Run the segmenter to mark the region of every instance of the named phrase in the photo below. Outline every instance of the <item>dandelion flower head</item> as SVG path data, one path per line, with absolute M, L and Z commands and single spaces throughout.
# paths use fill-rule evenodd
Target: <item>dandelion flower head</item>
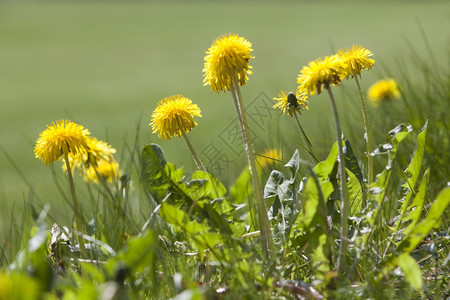
M 181 95 L 176 95 L 174 96 L 166 97 L 159 102 L 152 114 L 152 121 L 149 125 L 152 127 L 153 133 L 158 132 L 158 136 L 163 139 L 169 140 L 174 136 L 178 137 L 192 130 L 197 124 L 194 120 L 194 116 L 202 117 L 200 108 L 189 99 Z
M 285 91 L 281 91 L 278 96 L 273 98 L 277 103 L 273 105 L 273 108 L 281 110 L 283 114 L 291 115 L 291 116 L 297 113 L 301 114 L 301 110 L 305 109 L 309 110 L 308 106 L 307 106 L 309 102 L 306 99 L 308 98 L 307 94 L 303 92 L 297 95 L 297 96 L 291 92 L 287 93 Z
M 34 150 L 35 154 L 35 157 L 40 159 L 47 165 L 57 161 L 63 155 L 75 154 L 84 152 L 88 150 L 87 136 L 91 133 L 81 125 L 75 123 L 68 120 L 60 120 L 62 121 L 53 122 L 52 125 L 47 125 L 47 129 L 41 132 L 38 139 Z
M 320 94 L 324 85 L 327 89 L 331 84 L 338 85 L 342 79 L 348 76 L 346 63 L 342 59 L 340 56 L 335 54 L 336 55 L 327 56 L 323 58 L 320 58 L 314 61 L 310 62 L 308 66 L 304 66 L 298 75 L 297 82 L 299 86 L 297 90 L 298 93 L 304 92 L 309 95 Z
M 232 89 L 234 78 L 236 77 L 240 86 L 244 85 L 248 79 L 248 75 L 252 73 L 250 69 L 253 68 L 248 64 L 253 57 L 249 52 L 253 51 L 251 43 L 246 39 L 235 34 L 228 34 L 220 37 L 215 40 L 210 48 L 206 51 L 205 62 L 203 71 L 204 75 L 204 85 L 210 85 L 211 89 L 218 93 L 222 91 L 228 91 Z
M 375 105 L 382 101 L 395 99 L 400 97 L 400 93 L 398 83 L 393 79 L 384 79 L 374 83 L 368 90 L 368 99 Z
M 110 160 L 106 160 L 102 159 L 97 162 L 97 166 L 90 166 L 84 169 L 84 174 L 83 179 L 88 182 L 98 182 L 98 175 L 102 176 L 106 181 L 111 182 L 116 178 L 120 177 L 120 172 L 119 165 L 115 159 Z
M 79 168 L 81 173 L 83 170 L 83 177 L 85 181 L 89 181 L 98 182 L 98 178 L 97 173 L 104 177 L 106 180 L 111 182 L 113 179 L 118 177 L 120 173 L 118 164 L 114 157 L 116 150 L 107 143 L 92 137 L 87 137 L 87 144 L 90 149 L 85 152 L 80 152 L 76 154 L 69 154 L 69 162 L 72 169 Z M 65 172 L 67 169 L 64 163 L 62 167 Z
M 268 148 L 270 149 L 267 149 L 262 153 L 257 156 L 257 161 L 261 167 L 261 168 L 265 168 L 266 166 L 270 166 L 274 164 L 276 162 L 282 160 L 282 154 L 281 150 L 273 148 Z
M 96 166 L 99 161 L 110 161 L 114 159 L 113 154 L 116 153 L 116 149 L 112 148 L 109 144 L 96 138 L 92 137 L 87 137 L 87 143 L 89 150 L 75 154 L 70 154 L 69 159 L 72 167 L 81 167 L 82 164 L 88 167 L 92 165 Z
M 348 74 L 354 76 L 359 75 L 363 69 L 370 70 L 376 61 L 370 58 L 368 58 L 374 54 L 369 50 L 359 45 L 354 45 L 350 48 L 346 48 L 345 50 L 339 50 L 338 52 L 344 61 L 346 65 Z

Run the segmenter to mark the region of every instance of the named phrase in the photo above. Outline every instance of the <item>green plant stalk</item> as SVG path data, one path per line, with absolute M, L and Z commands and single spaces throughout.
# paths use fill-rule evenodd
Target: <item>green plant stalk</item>
M 347 238 L 348 226 L 349 204 L 348 194 L 347 187 L 347 177 L 345 163 L 345 158 L 342 145 L 340 124 L 339 122 L 337 110 L 334 97 L 330 87 L 326 85 L 326 88 L 329 94 L 333 112 L 335 124 L 336 131 L 336 135 L 338 146 L 339 168 L 340 189 L 341 199 L 341 218 L 340 241 L 340 245 L 339 254 L 337 262 L 337 268 L 338 272 L 342 272 L 344 267 L 347 250 L 348 243 Z
M 96 167 L 92 163 L 92 166 L 96 174 L 99 181 L 107 193 L 113 203 L 113 206 L 115 206 L 117 211 L 118 211 L 129 220 L 136 234 L 138 234 L 139 230 L 131 218 L 126 211 L 121 208 L 118 199 L 114 196 L 105 179 L 104 176 L 99 173 Z
M 365 139 L 367 148 L 366 153 L 367 151 L 367 171 L 368 185 L 372 184 L 373 182 L 373 158 L 371 155 L 372 148 L 371 137 L 371 132 L 369 118 L 368 114 L 367 103 L 363 95 L 357 76 L 354 76 L 354 77 L 357 87 L 358 92 L 360 97 L 364 123 L 365 129 Z
M 191 153 L 196 164 L 199 169 L 205 172 L 207 172 L 206 169 L 198 156 L 192 145 L 185 132 L 183 130 L 182 135 Z
M 71 169 L 69 159 L 67 154 L 64 154 L 64 159 L 66 164 L 70 187 L 75 216 L 76 225 L 77 227 L 77 231 L 83 232 L 82 229 L 82 224 L 80 216 L 80 212 L 78 202 L 76 195 L 75 187 L 74 183 Z M 75 234 L 77 235 L 79 243 L 80 250 L 83 255 L 85 254 L 85 248 L 83 238 L 79 233 Z
M 238 81 L 236 74 L 234 77 L 231 93 L 233 98 L 235 108 L 241 128 L 246 152 L 252 179 L 257 206 L 259 225 L 261 233 L 261 239 L 263 250 L 267 258 L 270 258 L 274 251 L 273 241 L 268 216 L 266 206 L 263 198 L 261 185 L 258 174 L 254 152 L 251 141 L 250 132 L 246 116 Z
M 313 147 L 302 126 L 298 117 L 294 112 L 294 116 L 297 124 L 300 130 L 301 135 L 308 145 L 309 151 L 308 151 L 311 156 L 315 159 L 316 163 L 320 162 L 319 161 L 318 156 Z

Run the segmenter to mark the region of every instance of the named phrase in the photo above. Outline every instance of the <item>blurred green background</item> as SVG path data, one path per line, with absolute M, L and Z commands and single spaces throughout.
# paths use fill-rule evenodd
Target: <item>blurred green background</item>
M 417 53 L 427 56 L 426 45 L 421 32 L 422 28 L 437 58 L 441 57 L 449 42 L 450 5 L 448 1 L 219 1 L 152 2 L 146 1 L 79 1 L 2 1 L 0 8 L 0 143 L 7 155 L 0 153 L 0 198 L 2 223 L 9 222 L 13 204 L 16 210 L 29 197 L 30 188 L 14 168 L 14 163 L 42 201 L 52 203 L 52 214 L 70 213 L 67 207 L 63 209 L 49 168 L 33 156 L 34 143 L 40 133 L 52 121 L 68 118 L 88 128 L 93 136 L 107 141 L 118 150 L 118 157 L 125 159 L 127 146 L 133 147 L 136 128 L 140 126 L 139 147 L 151 142 L 159 143 L 165 151 L 167 160 L 192 172 L 194 165 L 183 140 L 160 141 L 148 125 L 153 109 L 161 98 L 180 93 L 193 100 L 201 108 L 203 117 L 196 120 L 200 124 L 189 135 L 194 146 L 200 153 L 212 140 L 225 151 L 233 162 L 220 178 L 229 183 L 245 164 L 245 157 L 236 156 L 218 140 L 218 136 L 235 117 L 230 94 L 216 94 L 202 84 L 203 57 L 213 40 L 223 33 L 238 33 L 253 43 L 253 73 L 242 91 L 244 100 L 249 103 L 263 93 L 271 98 L 281 90 L 295 90 L 296 77 L 301 67 L 312 60 L 353 44 L 360 44 L 372 51 L 376 62 L 373 70 L 363 72 L 362 87 L 366 90 L 369 85 L 386 75 L 386 68 L 392 67 L 398 59 L 410 55 L 411 45 Z M 305 130 L 322 155 L 327 153 L 333 141 L 331 111 L 326 97 L 316 96 L 310 99 L 310 111 L 304 113 L 301 118 Z M 293 120 L 287 117 L 276 119 L 267 131 L 256 132 L 257 152 L 267 147 L 278 146 L 281 139 L 286 157 L 291 155 L 300 136 Z M 347 81 L 337 95 L 344 131 L 353 130 L 345 120 L 349 118 L 360 118 L 362 131 L 359 101 L 349 101 L 348 95 L 354 95 L 354 83 Z M 385 141 L 374 141 L 375 145 Z

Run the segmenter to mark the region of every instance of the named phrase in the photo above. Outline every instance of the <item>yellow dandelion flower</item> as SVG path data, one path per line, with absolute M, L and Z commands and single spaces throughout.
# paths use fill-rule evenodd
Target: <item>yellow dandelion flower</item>
M 398 83 L 393 79 L 384 79 L 375 83 L 369 88 L 368 93 L 368 99 L 375 105 L 382 101 L 395 99 L 400 97 L 400 93 Z
M 347 48 L 344 50 L 339 50 L 338 53 L 342 58 L 347 67 L 348 74 L 354 76 L 359 75 L 362 71 L 364 69 L 368 70 L 371 69 L 375 62 L 375 60 L 368 58 L 374 54 L 369 50 L 359 45 L 353 45 L 352 48 Z
M 261 168 L 265 168 L 265 167 L 273 165 L 276 162 L 282 160 L 282 154 L 281 150 L 272 148 L 268 148 L 270 149 L 267 149 L 257 157 L 257 161 Z
M 253 72 L 249 69 L 253 68 L 248 64 L 253 57 L 249 52 L 253 51 L 251 43 L 246 39 L 235 34 L 229 34 L 220 37 L 214 41 L 212 45 L 208 50 L 204 59 L 205 62 L 203 71 L 204 75 L 204 85 L 210 85 L 211 89 L 218 93 L 222 91 L 230 91 L 232 88 L 232 83 L 236 75 L 240 86 L 245 85 L 249 75 Z
M 34 151 L 35 153 L 35 157 L 40 159 L 47 165 L 57 161 L 62 155 L 75 154 L 86 151 L 88 148 L 86 137 L 91 133 L 82 126 L 68 120 L 60 120 L 62 121 L 53 122 L 52 125 L 47 125 L 47 129 L 40 133 L 39 137 L 37 140 Z
M 158 104 L 152 115 L 152 122 L 148 125 L 152 126 L 153 133 L 159 132 L 158 136 L 163 139 L 169 140 L 174 136 L 178 137 L 192 130 L 197 124 L 194 120 L 194 116 L 202 117 L 200 108 L 189 99 L 181 95 L 176 95 L 162 99 Z
M 112 148 L 109 144 L 96 138 L 92 137 L 87 137 L 86 139 L 89 150 L 84 152 L 80 152 L 75 154 L 69 154 L 69 159 L 71 167 L 80 167 L 84 164 L 87 168 L 91 165 L 96 165 L 99 161 L 104 160 L 109 161 L 113 158 L 113 154 L 116 153 L 116 149 Z M 63 164 L 63 168 L 65 171 L 66 166 Z
M 91 181 L 98 182 L 96 171 L 103 176 L 106 180 L 110 181 L 114 178 L 118 178 L 119 170 L 119 166 L 113 155 L 116 153 L 116 149 L 112 148 L 109 144 L 96 138 L 87 137 L 87 143 L 89 150 L 75 154 L 69 154 L 69 161 L 71 168 L 78 168 L 84 171 L 83 178 L 87 181 Z M 65 172 L 68 168 L 63 163 L 62 167 Z
M 98 182 L 98 178 L 97 173 L 103 177 L 106 181 L 111 182 L 116 178 L 118 178 L 121 174 L 119 167 L 119 165 L 116 160 L 112 156 L 112 159 L 108 160 L 102 159 L 97 161 L 97 165 L 95 167 L 91 165 L 87 168 L 84 169 L 84 174 L 83 179 L 88 182 Z
M 286 114 L 291 116 L 297 113 L 301 114 L 301 110 L 305 109 L 309 110 L 308 106 L 307 106 L 309 102 L 306 100 L 308 97 L 306 93 L 302 92 L 296 96 L 292 92 L 286 93 L 285 91 L 281 91 L 278 96 L 273 98 L 277 103 L 273 105 L 273 108 L 281 110 L 283 114 Z
M 342 79 L 348 76 L 346 64 L 339 55 L 332 55 L 310 62 L 308 66 L 304 66 L 298 75 L 297 82 L 299 85 L 297 92 L 299 93 L 304 92 L 309 95 L 320 94 L 324 85 L 327 89 L 331 84 L 338 85 Z
M 80 154 L 83 155 L 83 162 L 86 164 L 91 164 L 96 165 L 100 161 L 111 161 L 115 152 L 116 154 L 116 149 L 112 148 L 109 144 L 103 141 L 99 140 L 95 138 L 88 138 L 88 145 L 90 149 L 86 153 Z

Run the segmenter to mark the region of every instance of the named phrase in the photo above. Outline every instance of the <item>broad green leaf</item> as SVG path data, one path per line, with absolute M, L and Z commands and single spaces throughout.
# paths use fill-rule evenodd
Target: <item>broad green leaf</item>
M 329 180 L 329 177 L 331 173 L 332 173 L 335 166 L 338 155 L 338 146 L 336 141 L 333 146 L 331 151 L 328 156 L 326 160 L 318 163 L 313 169 L 314 173 L 316 174 L 318 178 L 321 183 Z
M 231 186 L 230 191 L 231 196 L 234 204 L 248 203 L 248 199 L 252 198 L 254 194 L 251 176 L 250 169 L 246 166 L 236 180 L 233 186 Z
M 158 203 L 166 196 L 168 190 L 171 186 L 173 182 L 171 178 L 167 173 L 168 170 L 172 170 L 173 168 L 169 166 L 166 170 L 167 163 L 164 157 L 163 152 L 160 146 L 155 144 L 151 144 L 144 147 L 142 153 L 142 178 L 148 191 L 152 196 Z
M 289 170 L 291 175 L 290 178 L 291 180 L 295 178 L 297 172 L 298 172 L 300 164 L 300 160 L 299 151 L 296 149 L 291 159 L 290 160 L 284 167 Z
M 428 119 L 424 126 L 419 133 L 417 137 L 416 144 L 413 156 L 409 165 L 405 172 L 408 177 L 409 177 L 407 184 L 413 190 L 415 186 L 419 176 L 422 163 L 424 155 L 427 129 Z
M 130 238 L 124 248 L 120 250 L 115 258 L 111 259 L 107 266 L 110 273 L 117 272 L 118 268 L 122 268 L 124 263 L 130 272 L 130 274 L 134 274 L 136 272 L 141 272 L 145 269 L 152 266 L 155 262 L 155 253 L 158 243 L 154 235 L 151 231 L 147 231 L 140 236 Z
M 401 252 L 409 253 L 416 248 L 419 244 L 429 233 L 432 229 L 439 226 L 441 217 L 450 203 L 450 187 L 446 187 L 437 197 L 430 208 L 427 215 L 424 220 L 420 221 L 411 231 L 399 245 L 398 247 L 398 251 Z
M 345 165 L 347 169 L 355 175 L 359 182 L 361 187 L 363 186 L 364 177 L 362 172 L 359 166 L 357 158 L 353 151 L 353 150 L 349 141 L 345 139 L 345 146 L 343 149 L 345 157 Z
M 391 173 L 392 168 L 385 168 L 382 173 L 378 174 L 376 178 L 377 178 L 376 182 L 375 182 L 371 185 L 370 192 L 378 205 L 378 207 L 380 207 L 383 201 L 389 181 Z
M 422 273 L 420 268 L 415 259 L 407 253 L 403 253 L 398 256 L 397 260 L 398 264 L 402 271 L 405 279 L 414 289 L 418 290 L 422 290 L 423 284 Z
M 311 226 L 315 216 L 319 209 L 320 199 L 319 195 L 319 191 L 315 181 L 312 177 L 309 177 L 305 185 L 305 187 L 302 193 L 304 198 L 306 199 L 304 205 L 304 209 L 303 222 L 307 227 Z M 329 182 L 324 182 L 321 186 L 323 197 L 325 200 L 330 196 L 333 191 L 333 185 Z M 327 216 L 321 216 L 321 220 L 322 219 L 326 220 Z
M 200 171 L 195 171 L 192 176 L 192 180 L 205 180 L 205 183 L 202 188 L 203 188 L 202 194 L 206 197 L 208 197 L 211 199 L 215 199 L 223 197 L 226 193 L 226 189 L 224 185 L 215 177 L 211 174 L 206 172 Z
M 425 199 L 427 186 L 429 181 L 429 174 L 428 169 L 425 173 L 419 188 L 418 192 L 410 206 L 406 210 L 410 212 L 402 221 L 407 221 L 411 220 L 412 221 L 405 229 L 403 233 L 407 235 L 412 231 L 414 227 L 420 219 Z
M 285 177 L 284 174 L 277 170 L 273 170 L 270 175 L 264 188 L 264 198 L 267 199 L 274 197 L 278 195 L 278 187 L 285 181 Z
M 348 170 L 347 169 L 347 174 L 349 178 L 349 179 L 347 183 L 348 190 L 348 194 L 350 205 L 350 216 L 354 216 L 361 211 L 362 204 L 363 200 L 362 195 L 362 191 L 359 179 L 357 177 L 354 173 Z
M 223 236 L 218 233 L 212 232 L 200 232 L 202 233 L 195 234 L 190 236 L 190 237 L 195 243 L 200 250 L 201 251 L 206 249 L 215 247 L 216 245 L 220 244 L 224 242 Z
M 307 198 L 304 207 L 305 216 L 304 221 L 305 227 L 307 230 L 308 246 L 310 250 L 308 254 L 310 258 L 312 266 L 318 270 L 318 278 L 323 278 L 330 269 L 331 244 L 332 238 L 327 220 L 328 215 L 325 201 L 331 194 L 333 190 L 332 183 L 328 181 L 321 184 L 316 174 L 311 169 L 311 175 L 308 179 L 303 193 Z
M 371 153 L 372 156 L 386 153 L 391 152 L 391 155 L 395 155 L 397 151 L 399 145 L 408 135 L 412 130 L 412 126 L 409 124 L 400 124 L 390 131 L 389 132 L 388 134 L 391 140 L 391 143 L 381 145 Z M 393 160 L 393 158 L 390 159 Z
M 403 187 L 407 189 L 407 193 L 405 198 L 400 209 L 400 214 L 398 220 L 395 225 L 394 232 L 397 232 L 403 220 L 403 218 L 412 198 L 415 193 L 415 188 L 419 175 L 423 159 L 425 146 L 425 141 L 427 129 L 428 120 L 418 135 L 416 142 L 416 147 L 410 164 L 406 170 L 405 173 L 407 177 L 406 180 L 407 180 Z
M 208 214 L 208 223 L 211 227 L 220 231 L 221 233 L 226 234 L 232 234 L 232 231 L 226 218 L 226 215 L 220 211 L 216 210 L 209 200 L 202 200 L 197 202 L 197 205 L 202 208 L 202 210 Z M 216 207 L 218 206 L 220 205 L 216 205 Z
M 165 219 L 171 224 L 185 233 L 189 239 L 191 239 L 199 249 L 200 253 L 201 252 L 206 249 L 214 247 L 218 244 L 223 242 L 223 235 L 215 232 L 210 231 L 211 228 L 206 224 L 197 222 L 196 220 L 191 220 L 187 214 L 183 211 L 174 206 L 164 202 L 161 206 L 160 211 L 161 216 Z
M 196 217 L 201 221 L 207 219 L 212 227 L 218 228 L 223 233 L 231 233 L 231 230 L 226 219 L 227 214 L 233 212 L 233 207 L 226 201 L 223 198 L 226 192 L 225 187 L 213 176 L 205 172 L 199 171 L 194 172 L 190 181 L 183 182 L 184 175 L 182 169 L 176 169 L 174 165 L 166 162 L 163 155 L 162 149 L 156 144 L 152 144 L 144 147 L 142 156 L 143 162 L 142 178 L 148 191 L 158 203 L 167 196 L 166 202 L 174 205 L 178 208 L 187 212 Z M 200 201 L 203 205 L 199 205 Z
M 207 232 L 211 229 L 209 226 L 203 223 L 200 223 L 194 220 L 190 220 L 190 219 L 186 212 L 168 203 L 165 202 L 161 204 L 160 211 L 160 215 L 165 219 L 171 224 L 180 228 L 188 234 L 192 234 L 202 232 Z
M 248 166 L 246 166 L 238 177 L 234 183 L 230 188 L 231 201 L 235 205 L 240 205 L 239 214 L 247 219 L 247 224 L 251 225 L 247 230 L 253 231 L 255 230 L 259 230 L 259 227 L 257 226 L 256 203 L 254 203 L 254 191 L 252 183 L 252 179 L 250 170 Z
M 330 270 L 329 249 L 328 240 L 326 234 L 320 231 L 316 230 L 311 232 L 308 239 L 309 241 L 308 246 L 311 250 L 311 254 L 310 254 L 312 266 L 317 269 L 322 275 Z
M 264 188 L 264 199 L 270 199 L 276 197 L 271 205 L 269 215 L 269 219 L 274 219 L 278 214 L 282 206 L 281 201 L 278 196 L 280 191 L 279 192 L 279 188 L 286 180 L 284 174 L 277 170 L 273 170 L 270 175 Z
M 293 199 L 293 192 L 291 188 L 292 181 L 286 179 L 284 174 L 277 170 L 273 170 L 270 175 L 264 189 L 264 198 L 268 199 L 273 197 L 278 196 L 280 201 L 287 201 Z
M 395 152 L 396 151 L 398 146 L 408 135 L 412 130 L 412 128 L 411 124 L 400 124 L 388 133 L 391 138 L 393 147 L 394 147 L 393 151 Z
M 377 179 L 370 187 L 369 193 L 371 194 L 373 199 L 377 205 L 373 210 L 373 212 L 368 219 L 370 225 L 373 226 L 375 222 L 381 208 L 388 186 L 391 181 L 390 178 L 392 171 L 392 162 L 395 158 L 398 147 L 401 142 L 405 139 L 412 129 L 411 125 L 400 124 L 395 128 L 388 133 L 390 137 L 392 142 L 391 144 L 383 145 L 374 151 L 371 155 L 376 155 L 381 153 L 386 150 L 386 152 L 390 153 L 388 162 L 385 168 L 381 173 L 377 175 Z
M 181 168 L 177 169 L 174 165 L 170 163 L 166 163 L 165 168 L 166 174 L 170 179 L 173 183 L 178 183 L 182 181 L 184 177 L 183 168 Z

